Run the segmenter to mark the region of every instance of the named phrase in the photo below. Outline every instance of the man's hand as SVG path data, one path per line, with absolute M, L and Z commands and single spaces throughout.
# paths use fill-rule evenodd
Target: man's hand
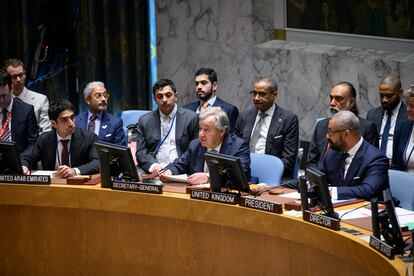
M 26 166 L 22 166 L 23 174 L 26 175 L 30 175 L 30 171 Z
M 76 175 L 76 174 L 75 170 L 65 165 L 61 166 L 59 166 L 58 169 L 57 173 L 62 177 L 64 178 L 68 178 Z
M 150 171 L 151 173 L 155 173 L 158 174 L 163 168 L 160 164 L 156 163 L 155 163 L 151 166 Z
M 190 185 L 199 184 L 207 183 L 209 180 L 209 178 L 206 173 L 200 172 L 199 173 L 195 173 L 191 175 L 187 178 L 187 183 L 192 184 Z
M 164 176 L 168 175 L 172 175 L 172 174 L 171 170 L 167 170 L 163 172 L 159 177 L 159 178 L 163 183 L 167 183 L 172 182 Z

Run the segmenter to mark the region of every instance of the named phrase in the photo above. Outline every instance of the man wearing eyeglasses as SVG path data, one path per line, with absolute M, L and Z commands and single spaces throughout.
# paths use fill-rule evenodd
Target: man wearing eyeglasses
M 95 133 L 98 137 L 98 141 L 100 141 L 127 146 L 127 139 L 123 127 L 122 119 L 113 115 L 106 111 L 109 97 L 109 94 L 106 89 L 104 83 L 96 81 L 87 84 L 83 92 L 84 96 L 84 99 L 88 106 L 88 111 L 81 113 L 75 117 L 77 127 Z
M 25 67 L 22 61 L 15 59 L 9 59 L 4 62 L 3 68 L 9 74 L 12 80 L 12 87 L 13 97 L 17 97 L 26 103 L 33 105 L 36 118 L 39 128 L 40 133 L 51 130 L 51 124 L 47 113 L 49 104 L 48 98 L 44 95 L 30 90 L 25 87 L 26 74 Z
M 332 114 L 334 114 L 340 111 L 347 110 L 353 112 L 357 117 L 358 113 L 356 98 L 356 91 L 354 86 L 348 82 L 339 82 L 331 88 L 329 96 L 330 96 L 330 110 Z M 328 129 L 328 124 L 330 117 L 317 122 L 310 145 L 307 163 L 308 166 L 316 166 L 328 150 L 329 146 L 326 136 Z M 358 117 L 359 121 L 360 128 L 359 128 L 361 136 L 368 142 L 378 148 L 379 135 L 377 129 L 377 128 L 373 122 L 360 117 Z
M 280 107 L 275 103 L 278 93 L 278 89 L 276 81 L 270 77 L 264 77 L 255 82 L 253 90 L 250 92 L 255 108 L 242 113 L 238 118 L 234 132 L 250 144 L 250 152 L 273 155 L 280 158 L 284 165 L 283 179 L 292 179 L 295 162 L 297 156 L 299 133 L 297 116 L 293 113 Z
M 389 163 L 385 154 L 362 138 L 359 130 L 360 124 L 359 118 L 352 111 L 339 111 L 329 120 L 326 138 L 329 144 L 329 150 L 318 165 L 318 169 L 325 173 L 327 177 L 328 183 L 332 186 L 331 193 L 333 199 L 338 199 L 361 198 L 368 200 L 373 197 L 377 196 L 381 197 L 381 192 L 385 189 L 389 187 L 388 171 Z
M 11 90 L 12 83 L 9 75 L 0 69 L 0 141 L 4 141 L 8 142 L 13 141 L 16 143 L 16 148 L 21 158 L 26 155 L 31 155 L 32 150 L 38 136 L 38 127 L 32 105 L 25 103 L 18 98 L 13 98 Z

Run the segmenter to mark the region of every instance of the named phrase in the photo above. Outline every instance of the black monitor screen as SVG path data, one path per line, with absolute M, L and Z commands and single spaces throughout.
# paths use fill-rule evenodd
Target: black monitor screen
M 119 179 L 136 182 L 139 181 L 137 170 L 129 147 L 99 141 L 95 143 L 100 162 L 101 181 L 104 183 L 108 181 Z M 107 182 L 105 186 L 110 184 Z
M 10 142 L 0 141 L 0 173 L 3 174 L 23 174 L 20 158 L 18 153 L 15 147 L 15 142 Z
M 327 179 L 325 174 L 315 168 L 306 168 L 306 175 L 308 180 L 310 184 L 310 188 L 314 190 L 316 194 L 317 203 L 321 210 L 327 215 L 331 217 L 336 217 L 332 203 L 331 196 L 329 192 Z
M 247 178 L 243 170 L 241 163 L 240 158 L 218 153 L 206 152 L 204 156 L 209 169 L 210 177 L 210 182 L 211 190 L 216 192 L 220 192 L 221 188 L 225 188 L 229 190 L 235 190 L 239 191 L 250 192 Z

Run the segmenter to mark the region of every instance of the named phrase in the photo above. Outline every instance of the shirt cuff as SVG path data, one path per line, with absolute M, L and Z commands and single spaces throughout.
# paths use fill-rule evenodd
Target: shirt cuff
M 331 196 L 332 199 L 337 200 L 338 198 L 337 187 L 329 187 L 330 192 Z
M 79 169 L 77 168 L 73 168 L 75 172 L 75 175 L 80 175 L 81 173 Z

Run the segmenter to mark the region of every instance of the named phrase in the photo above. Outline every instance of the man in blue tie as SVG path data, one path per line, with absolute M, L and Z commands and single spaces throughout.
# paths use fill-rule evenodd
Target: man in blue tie
M 330 150 L 326 152 L 325 156 L 318 165 L 318 169 L 326 174 L 328 182 L 332 187 L 331 192 L 333 199 L 361 198 L 368 200 L 373 197 L 380 196 L 382 191 L 389 187 L 388 171 L 389 163 L 385 155 L 378 149 L 362 138 L 359 129 L 360 121 L 356 115 L 350 111 L 340 111 L 334 115 L 329 121 L 328 126 L 328 131 L 326 137 L 328 141 Z
M 407 119 L 407 113 L 406 106 L 401 99 L 403 91 L 400 79 L 395 76 L 387 76 L 380 82 L 379 91 L 381 106 L 369 110 L 366 118 L 375 124 L 380 135 L 380 150 L 387 155 L 390 161 L 392 159 L 393 147 L 393 138 L 399 127 L 400 122 Z
M 88 111 L 81 113 L 75 117 L 77 127 L 95 133 L 98 137 L 98 141 L 100 141 L 127 146 L 127 139 L 123 127 L 122 119 L 113 115 L 106 111 L 109 97 L 109 94 L 106 89 L 104 83 L 96 81 L 87 84 L 84 90 L 84 99 L 88 106 Z

